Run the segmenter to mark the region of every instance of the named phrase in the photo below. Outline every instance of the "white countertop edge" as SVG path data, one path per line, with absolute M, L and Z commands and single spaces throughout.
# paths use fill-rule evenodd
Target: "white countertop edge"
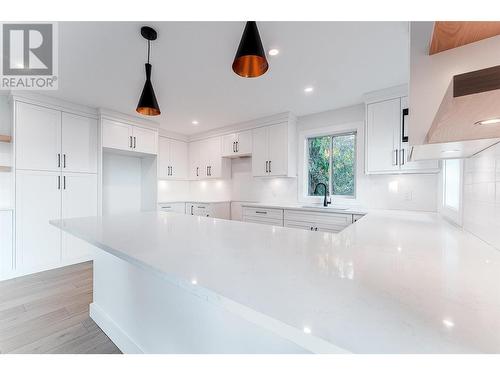
M 210 303 L 215 303 L 230 312 L 238 315 L 244 319 L 268 330 L 292 342 L 313 353 L 322 354 L 349 354 L 350 352 L 312 334 L 308 334 L 294 327 L 254 310 L 203 287 L 199 285 L 193 285 L 190 281 L 175 278 L 168 274 L 164 273 L 150 265 L 140 261 L 135 258 L 127 256 L 121 252 L 85 236 L 76 233 L 61 225 L 59 220 L 51 220 L 49 223 L 102 250 L 142 269 L 152 272 L 168 282 L 184 289 L 196 296 L 205 300 Z

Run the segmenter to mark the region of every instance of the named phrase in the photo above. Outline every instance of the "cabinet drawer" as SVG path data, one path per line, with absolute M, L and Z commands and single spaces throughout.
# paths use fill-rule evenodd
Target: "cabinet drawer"
M 329 232 L 336 233 L 340 231 L 346 227 L 346 224 L 342 225 L 322 223 L 307 222 L 288 220 L 284 220 L 284 226 L 290 228 L 302 229 L 310 231 Z
M 328 226 L 336 226 L 342 228 L 352 223 L 352 214 L 346 214 L 315 212 L 311 212 L 296 210 L 284 210 L 284 217 L 285 221 L 311 222 L 317 224 L 324 224 Z
M 180 203 L 176 202 L 178 203 L 169 203 L 159 204 L 158 206 L 158 210 L 166 212 L 170 212 L 185 213 L 185 205 L 184 203 Z
M 283 222 L 282 219 L 273 218 L 267 217 L 244 216 L 243 217 L 243 221 L 246 222 L 256 223 L 263 224 L 278 226 L 283 226 Z
M 264 217 L 266 218 L 283 220 L 283 209 L 263 208 L 247 207 L 243 207 L 243 216 L 246 217 Z

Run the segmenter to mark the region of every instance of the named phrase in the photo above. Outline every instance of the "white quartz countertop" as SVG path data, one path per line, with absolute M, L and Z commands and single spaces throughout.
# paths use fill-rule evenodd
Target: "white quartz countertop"
M 363 215 L 369 212 L 365 209 L 356 207 L 329 205 L 328 207 L 324 207 L 321 205 L 316 204 L 296 203 L 256 203 L 246 202 L 241 204 L 242 207 L 267 208 L 272 208 L 290 210 L 296 210 L 318 212 L 344 213 L 345 214 L 358 214 Z
M 160 275 L 215 303 L 220 303 L 253 321 L 277 332 L 282 332 L 290 339 L 315 352 L 396 353 L 455 353 L 500 352 L 500 295 L 498 288 L 500 269 L 500 252 L 473 236 L 440 219 L 437 214 L 394 211 L 373 211 L 338 234 L 316 232 L 163 212 L 153 212 L 114 216 L 67 219 L 51 222 L 63 230 L 73 234 L 116 256 Z

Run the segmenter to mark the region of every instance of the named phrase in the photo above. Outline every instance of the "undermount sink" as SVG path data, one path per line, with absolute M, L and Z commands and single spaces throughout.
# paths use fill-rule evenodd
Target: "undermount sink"
M 345 207 L 340 207 L 330 206 L 326 207 L 321 205 L 303 205 L 300 207 L 305 208 L 312 208 L 319 209 L 332 210 L 341 211 L 349 209 Z

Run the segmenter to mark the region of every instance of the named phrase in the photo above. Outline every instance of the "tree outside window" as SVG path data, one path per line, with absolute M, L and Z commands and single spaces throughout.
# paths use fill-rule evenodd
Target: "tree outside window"
M 355 196 L 356 133 L 342 134 L 309 138 L 307 141 L 308 145 L 308 196 L 321 196 L 325 194 L 321 187 L 314 193 L 317 183 L 324 183 L 327 187 L 327 195 L 333 195 L 351 197 Z

